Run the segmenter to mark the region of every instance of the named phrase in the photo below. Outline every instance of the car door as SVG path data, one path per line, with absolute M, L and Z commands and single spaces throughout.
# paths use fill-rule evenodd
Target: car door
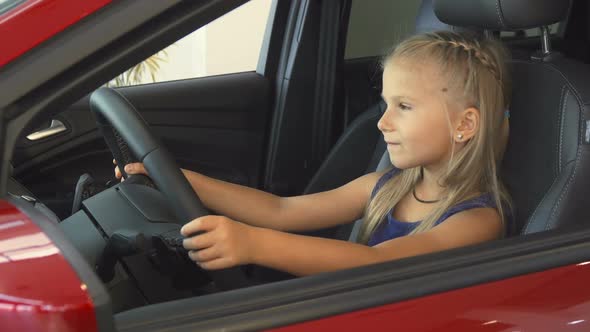
M 265 66 L 276 54 L 270 54 L 267 41 L 264 47 L 265 36 L 270 36 L 274 16 L 270 0 L 255 0 L 244 5 L 156 53 L 106 84 L 117 89 L 134 105 L 172 154 L 180 166 L 231 182 L 257 187 L 262 169 L 271 107 L 271 78 L 264 75 Z M 98 187 L 113 179 L 112 156 L 96 128 L 86 96 L 62 111 L 51 121 L 45 121 L 19 140 L 13 156 L 14 176 L 62 218 L 70 214 L 76 181 L 84 173 L 90 174 Z
M 516 237 L 500 241 L 423 256 L 281 282 L 266 286 L 143 307 L 118 314 L 114 318 L 120 331 L 130 332 L 141 331 L 191 330 L 208 331 L 220 330 L 241 331 L 265 330 L 270 331 L 389 331 L 393 330 L 414 331 L 583 331 L 587 330 L 589 290 L 582 286 L 590 275 L 590 265 L 583 259 L 588 257 L 588 231 L 570 230 L 530 235 L 525 238 Z
M 538 331 L 583 330 L 587 317 L 588 292 L 580 288 L 589 272 L 587 265 L 587 233 L 570 230 L 511 239 L 434 255 L 277 283 L 271 286 L 246 289 L 232 294 L 217 294 L 207 298 L 187 300 L 129 311 L 116 315 L 117 325 L 124 331 L 138 331 L 143 329 L 212 330 L 332 331 L 389 331 L 393 330 L 414 331 L 496 331 L 531 330 Z M 344 63 L 345 74 L 350 84 L 350 107 L 374 100 L 373 75 L 378 75 L 378 54 L 361 54 L 357 57 L 351 53 Z M 365 9 L 387 5 L 357 1 L 358 8 Z M 146 320 L 157 313 L 163 315 L 161 319 Z M 373 19 L 375 15 L 366 15 L 367 21 Z M 165 317 L 180 317 L 175 321 Z M 362 106 L 351 110 L 362 111 Z
M 501 331 L 518 326 L 538 330 L 554 331 L 563 328 L 583 330 L 588 319 L 586 282 L 590 272 L 588 263 L 590 236 L 588 230 L 570 229 L 504 240 L 430 255 L 245 289 L 150 306 L 119 314 L 116 318 L 118 331 L 172 330 L 257 330 L 283 327 L 287 330 L 368 329 L 400 329 L 422 331 L 462 330 Z M 34 114 L 55 115 L 100 83 L 106 82 L 131 65 L 132 60 L 153 54 L 158 48 L 172 42 L 154 32 L 152 26 L 169 32 L 168 26 L 180 29 L 197 23 L 183 25 L 185 15 L 194 15 L 205 22 L 206 15 L 217 16 L 240 3 L 225 1 L 211 1 L 205 15 L 197 15 L 203 4 L 194 2 L 154 2 L 152 7 L 143 5 L 144 1 L 115 2 L 80 23 L 80 27 L 108 25 L 108 19 L 120 12 L 129 21 L 135 18 L 158 17 L 149 24 L 132 23 L 134 33 L 123 34 L 127 40 L 124 47 L 118 48 L 115 35 L 106 41 L 96 38 L 89 41 L 76 35 L 77 25 L 66 31 L 59 41 L 66 50 L 88 50 L 96 47 L 91 55 L 56 53 L 61 57 L 81 57 L 67 63 L 56 61 L 54 66 L 41 70 L 35 58 L 46 62 L 52 59 L 50 55 L 39 56 L 38 49 L 1 70 L 0 81 L 3 118 L 6 122 L 2 150 L 5 156 L 2 177 L 6 178 L 6 162 L 17 137 L 9 134 L 19 132 Z M 26 78 L 31 81 L 8 90 L 9 85 Z M 24 134 L 45 129 L 45 124 L 26 129 Z M 45 47 L 52 49 L 56 40 L 49 40 Z M 148 36 L 154 36 L 156 42 L 147 43 Z M 132 56 L 121 55 L 130 48 Z M 77 49 L 70 43 L 85 45 Z M 168 10 L 167 18 L 159 15 Z M 32 207 L 19 207 L 25 211 Z M 83 36 L 92 32 L 89 28 Z

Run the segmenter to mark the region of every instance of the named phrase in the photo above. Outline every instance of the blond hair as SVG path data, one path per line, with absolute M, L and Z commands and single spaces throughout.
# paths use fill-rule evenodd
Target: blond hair
M 497 40 L 487 37 L 443 31 L 416 35 L 402 42 L 383 59 L 384 67 L 394 59 L 430 61 L 439 67 L 444 78 L 448 79 L 450 86 L 448 90 L 453 100 L 461 102 L 464 107 L 476 107 L 480 113 L 480 124 L 476 133 L 460 151 L 454 152 L 453 133 L 449 117 L 449 138 L 453 147 L 448 167 L 439 180 L 445 191 L 444 197 L 428 216 L 413 230 L 412 234 L 431 229 L 442 215 L 453 206 L 483 193 L 488 193 L 492 196 L 503 223 L 506 224 L 505 213 L 510 207 L 508 194 L 498 177 L 498 172 L 504 148 L 502 126 L 504 122 L 504 113 L 510 100 L 510 82 L 505 62 L 507 51 Z M 395 176 L 385 183 L 369 202 L 365 210 L 364 222 L 359 232 L 358 242 L 367 244 L 373 233 L 391 210 L 411 191 L 421 178 L 422 166 L 402 170 Z

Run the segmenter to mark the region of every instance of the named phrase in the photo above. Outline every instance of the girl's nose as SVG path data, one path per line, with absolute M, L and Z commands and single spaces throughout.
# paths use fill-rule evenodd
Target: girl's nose
M 393 130 L 393 128 L 390 115 L 388 111 L 388 109 L 387 108 L 379 120 L 377 124 L 378 129 L 382 132 L 389 132 Z

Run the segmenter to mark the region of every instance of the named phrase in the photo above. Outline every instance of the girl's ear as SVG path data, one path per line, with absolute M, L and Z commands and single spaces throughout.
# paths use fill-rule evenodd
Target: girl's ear
M 455 131 L 454 139 L 456 143 L 460 143 L 465 142 L 472 138 L 476 133 L 479 127 L 480 123 L 480 110 L 474 107 L 469 107 L 462 112 L 459 116 L 459 123 Z

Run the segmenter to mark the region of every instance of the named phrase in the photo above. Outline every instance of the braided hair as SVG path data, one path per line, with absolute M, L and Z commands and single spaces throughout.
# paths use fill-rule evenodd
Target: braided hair
M 462 41 L 452 40 L 447 41 L 452 47 L 458 48 L 468 53 L 469 56 L 472 56 L 476 59 L 486 68 L 490 71 L 499 82 L 501 81 L 500 73 L 494 60 L 490 58 L 490 54 L 482 52 L 481 47 L 476 39 L 474 39 L 472 46 Z

